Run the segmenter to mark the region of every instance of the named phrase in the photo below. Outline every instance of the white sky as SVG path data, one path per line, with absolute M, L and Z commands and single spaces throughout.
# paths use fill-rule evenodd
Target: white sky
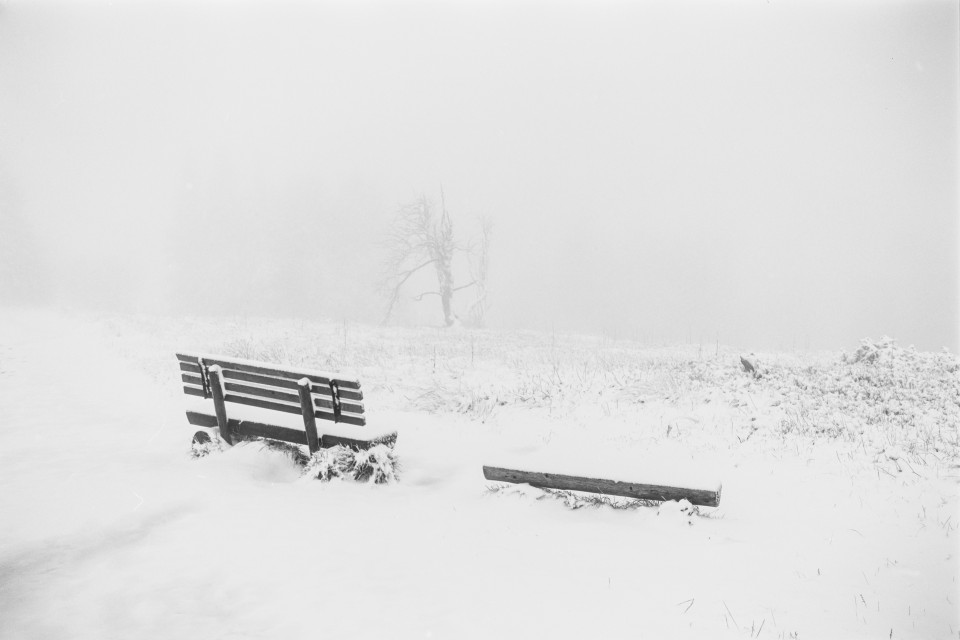
M 377 241 L 397 207 L 423 191 L 438 200 L 440 184 L 462 236 L 480 213 L 495 219 L 490 322 L 494 326 L 590 331 L 656 340 L 713 340 L 756 348 L 797 347 L 854 348 L 859 337 L 888 334 L 922 349 L 958 348 L 958 6 L 956 2 L 849 2 L 443 3 L 55 3 L 0 0 L 0 252 L 8 294 L 16 277 L 42 299 L 155 311 L 311 314 L 375 321 L 381 305 L 373 289 L 380 257 Z

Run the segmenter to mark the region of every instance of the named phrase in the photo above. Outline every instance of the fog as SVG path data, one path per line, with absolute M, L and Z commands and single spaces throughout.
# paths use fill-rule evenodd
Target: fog
M 752 348 L 854 348 L 861 337 L 889 335 L 922 349 L 958 348 L 958 6 L 956 2 L 489 2 L 285 2 L 0 2 L 0 303 L 151 313 L 281 315 L 377 323 L 385 304 L 376 289 L 384 256 L 382 240 L 398 208 L 424 193 L 439 206 L 441 189 L 457 235 L 467 241 L 483 214 L 495 222 L 490 267 L 489 327 L 588 332 L 653 341 L 715 341 Z M 394 322 L 442 323 L 436 297 L 414 303 L 410 287 Z

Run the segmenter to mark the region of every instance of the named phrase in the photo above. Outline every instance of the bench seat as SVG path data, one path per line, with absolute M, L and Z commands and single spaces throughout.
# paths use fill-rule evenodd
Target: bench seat
M 307 445 L 307 436 L 302 424 L 298 424 L 297 417 L 255 408 L 239 406 L 230 408 L 229 424 L 231 433 L 250 438 L 260 437 L 280 440 L 300 445 Z M 327 423 L 317 429 L 321 448 L 343 445 L 359 448 L 367 448 L 376 444 L 386 444 L 392 446 L 396 442 L 397 434 L 396 430 L 374 429 L 338 423 Z M 213 429 L 218 427 L 215 413 L 195 405 L 186 411 L 188 422 L 195 426 Z

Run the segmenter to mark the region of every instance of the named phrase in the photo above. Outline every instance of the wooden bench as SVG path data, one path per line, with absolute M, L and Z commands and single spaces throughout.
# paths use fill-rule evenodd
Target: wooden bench
M 366 424 L 359 380 L 330 373 L 283 368 L 267 363 L 220 356 L 177 353 L 184 394 L 213 400 L 213 412 L 190 410 L 186 411 L 188 421 L 195 426 L 217 429 L 222 440 L 228 445 L 242 439 L 265 438 L 307 446 L 311 454 L 322 448 L 343 445 L 358 449 L 365 449 L 377 444 L 393 445 L 398 437 L 396 431 L 369 431 L 363 428 Z M 302 416 L 303 429 L 256 420 L 227 417 L 226 403 L 233 403 L 270 411 Z M 326 422 L 324 428 L 318 429 L 318 419 Z

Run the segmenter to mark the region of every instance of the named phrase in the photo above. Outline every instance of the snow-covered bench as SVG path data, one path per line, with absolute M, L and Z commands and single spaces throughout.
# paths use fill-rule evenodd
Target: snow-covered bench
M 393 445 L 398 437 L 396 431 L 374 431 L 365 429 L 363 397 L 358 380 L 329 373 L 283 368 L 268 363 L 218 356 L 177 353 L 184 394 L 213 401 L 213 412 L 209 412 L 209 404 L 185 411 L 191 425 L 217 430 L 221 439 L 228 445 L 245 438 L 261 437 L 307 446 L 312 453 L 322 448 L 344 445 L 359 449 L 365 449 L 377 444 Z M 206 431 L 199 431 L 194 437 L 196 442 L 205 442 L 210 436 Z M 228 418 L 226 402 L 244 406 L 231 412 L 234 416 Z M 329 422 L 319 431 L 317 419 Z M 302 429 L 296 419 L 291 419 L 294 413 L 302 418 Z

